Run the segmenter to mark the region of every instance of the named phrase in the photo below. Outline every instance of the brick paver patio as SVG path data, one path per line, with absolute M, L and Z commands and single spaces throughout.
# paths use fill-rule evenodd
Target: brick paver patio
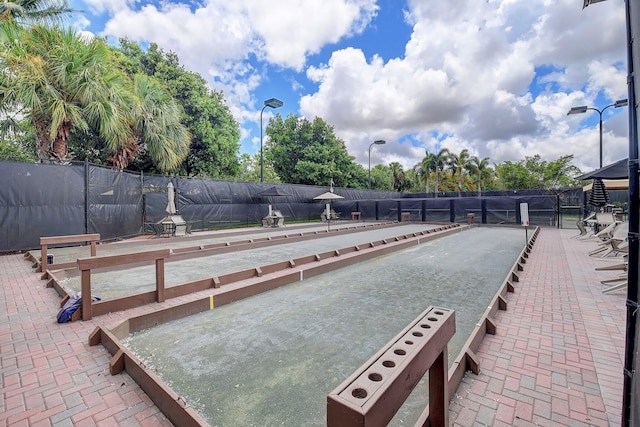
M 451 405 L 451 424 L 459 426 L 621 426 L 626 290 L 603 296 L 600 280 L 615 277 L 617 271 L 595 271 L 596 266 L 611 264 L 588 256 L 588 252 L 597 246 L 596 241 L 582 241 L 570 238 L 577 233 L 570 230 L 543 229 L 513 294 L 509 297 L 507 311 L 498 313 L 496 320 L 498 326 L 496 335 L 486 337 L 479 351 L 481 371 L 479 375 L 468 374 L 458 389 Z
M 600 280 L 612 277 L 616 272 L 595 271 L 595 266 L 607 264 L 586 255 L 597 243 L 569 238 L 576 233 L 571 230 L 543 229 L 513 294 L 508 295 L 508 309 L 497 316 L 497 334 L 486 336 L 478 355 L 482 367 L 479 375 L 468 374 L 458 389 L 451 405 L 451 426 L 620 426 L 625 318 L 625 291 L 603 296 Z M 152 310 L 147 307 L 120 314 L 97 317 L 90 321 L 58 324 L 54 321 L 60 299 L 54 290 L 48 289 L 21 254 L 0 256 L 0 395 L 0 426 L 154 426 L 171 424 L 126 373 L 114 376 L 109 375 L 109 354 L 102 346 L 88 347 L 87 338 L 97 324 L 110 324 L 126 315 Z

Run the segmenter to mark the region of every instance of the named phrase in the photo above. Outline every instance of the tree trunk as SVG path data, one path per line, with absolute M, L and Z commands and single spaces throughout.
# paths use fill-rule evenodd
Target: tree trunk
M 53 142 L 51 150 L 51 153 L 58 163 L 67 163 L 71 158 L 68 152 L 68 142 L 71 129 L 73 125 L 71 121 L 65 119 L 58 128 L 56 138 Z
M 108 162 L 116 169 L 121 171 L 134 159 L 137 154 L 139 150 L 138 140 L 135 138 L 130 138 L 125 145 L 118 149 L 118 151 L 110 157 L 109 156 Z
M 52 142 L 50 138 L 47 126 L 45 121 L 39 120 L 34 119 L 33 122 L 38 150 L 38 159 L 43 163 L 48 163 L 52 160 L 51 152 Z

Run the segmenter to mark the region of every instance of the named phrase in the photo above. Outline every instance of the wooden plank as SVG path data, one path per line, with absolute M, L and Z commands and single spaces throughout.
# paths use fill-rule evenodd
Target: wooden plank
M 95 242 L 100 240 L 100 236 L 99 232 L 94 234 L 65 235 L 57 236 L 46 236 L 40 238 L 40 245 L 48 245 L 61 244 L 72 243 L 91 242 Z
M 134 253 L 104 256 L 88 257 L 78 259 L 78 270 L 89 270 L 99 268 L 109 267 L 140 262 L 152 261 L 163 258 L 169 258 L 170 254 L 170 249 L 160 249 L 162 250 L 157 250 Z

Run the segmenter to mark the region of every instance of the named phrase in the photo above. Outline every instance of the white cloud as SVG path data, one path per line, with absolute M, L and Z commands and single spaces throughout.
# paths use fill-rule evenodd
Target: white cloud
M 363 30 L 376 12 L 377 8 L 374 0 L 360 0 L 354 1 L 332 0 L 313 1 L 303 0 L 282 0 L 275 2 L 266 2 L 262 0 L 247 0 L 248 15 L 255 32 L 264 42 L 264 50 L 258 53 L 271 63 L 301 71 L 304 66 L 307 54 L 318 52 L 326 45 Z
M 372 151 L 372 163 L 398 161 L 408 169 L 420 161 L 426 148 L 433 152 L 444 146 L 458 152 L 463 148 L 495 162 L 520 159 L 536 153 L 550 160 L 572 152 L 580 168 L 597 166 L 598 129 L 579 127 L 589 116 L 565 116 L 570 107 L 626 97 L 625 30 L 623 0 L 610 0 L 584 9 L 574 0 L 462 0 L 434 1 L 412 0 L 399 4 L 412 31 L 403 52 L 394 57 L 366 54 L 358 47 L 342 47 L 318 64 L 316 54 L 336 43 L 361 34 L 369 29 L 379 10 L 375 0 L 282 0 L 274 3 L 257 0 L 210 0 L 204 3 L 149 3 L 140 8 L 135 1 L 113 0 L 105 1 L 87 0 L 88 8 L 96 14 L 105 13 L 110 17 L 101 34 L 157 44 L 165 51 L 175 51 L 184 65 L 208 79 L 213 89 L 222 90 L 243 132 L 255 147 L 256 137 L 248 128 L 259 120 L 254 92 L 262 86 L 273 69 L 291 71 L 288 81 L 295 92 L 300 93 L 299 113 L 310 120 L 317 116 L 327 121 L 361 164 L 367 165 L 369 144 L 376 139 L 387 139 L 387 144 Z M 606 123 L 607 160 L 625 156 L 626 120 L 618 115 Z M 543 68 L 544 77 L 535 73 Z M 414 147 L 408 138 L 418 141 Z
M 566 113 L 573 103 L 562 91 L 589 90 L 584 102 L 593 103 L 598 93 L 618 100 L 626 91 L 625 66 L 620 63 L 624 50 L 624 14 L 614 5 L 604 5 L 608 10 L 598 13 L 585 13 L 572 1 L 550 1 L 544 2 L 415 2 L 411 18 L 415 25 L 404 57 L 382 63 L 377 57 L 368 62 L 358 49 L 335 52 L 326 66 L 309 69 L 308 76 L 319 83 L 319 91 L 301 98 L 301 111 L 308 116 L 319 115 L 335 125 L 338 134 L 349 137 L 362 135 L 360 141 L 349 141 L 359 161 L 364 163 L 363 148 L 385 129 L 393 129 L 395 135 L 411 134 L 428 135 L 434 131 L 454 135 L 440 143 L 456 152 L 466 147 L 482 157 L 489 156 L 493 161 L 518 160 L 537 153 L 550 160 L 571 153 L 574 147 L 563 143 L 575 134 L 579 121 L 566 126 Z M 536 98 L 530 91 L 537 67 L 550 67 L 561 70 L 540 83 L 549 85 Z M 595 165 L 592 148 L 575 151 L 577 162 L 583 166 Z M 560 91 L 555 103 L 545 102 L 551 98 L 545 91 Z M 606 28 L 602 39 L 591 41 L 599 28 Z M 405 158 L 404 166 L 409 167 L 418 162 L 419 158 Z

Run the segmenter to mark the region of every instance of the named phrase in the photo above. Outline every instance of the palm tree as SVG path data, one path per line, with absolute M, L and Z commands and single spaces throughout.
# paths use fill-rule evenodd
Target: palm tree
M 35 130 L 40 161 L 66 162 L 71 158 L 67 145 L 71 129 L 89 130 L 92 126 L 109 144 L 116 144 L 127 139 L 129 135 L 125 105 L 131 105 L 130 94 L 125 90 L 126 84 L 122 74 L 114 71 L 109 62 L 109 51 L 105 43 L 97 38 L 89 41 L 80 38 L 71 30 L 63 30 L 36 25 L 24 31 L 11 23 L 2 23 L 0 31 L 4 31 L 3 48 L 0 54 L 0 64 L 6 72 L 0 75 L 0 107 L 5 114 L 18 113 L 29 118 Z
M 397 162 L 393 162 L 388 165 L 391 171 L 393 186 L 393 191 L 402 191 L 404 187 L 405 174 L 403 168 L 401 164 Z
M 482 180 L 488 173 L 491 169 L 489 167 L 489 163 L 490 159 L 487 157 L 480 159 L 476 156 L 472 156 L 469 161 L 469 165 L 471 169 L 471 173 L 475 175 L 478 181 L 478 196 L 481 197 L 482 195 Z
M 439 172 L 443 170 L 447 163 L 450 155 L 451 154 L 449 150 L 443 147 L 437 154 L 432 155 L 432 159 L 430 163 L 433 165 L 433 169 L 435 169 L 435 180 L 434 195 L 436 199 L 438 197 L 439 185 Z
M 139 74 L 134 76 L 133 89 L 135 104 L 132 111 L 131 124 L 132 136 L 125 143 L 109 147 L 116 153 L 108 159 L 112 165 L 121 170 L 125 168 L 138 152 L 141 145 L 145 146 L 150 156 L 160 170 L 166 171 L 174 169 L 189 153 L 190 137 L 187 130 L 179 121 L 181 111 L 179 106 L 158 81 L 146 75 Z
M 452 153 L 450 155 L 448 163 L 454 174 L 457 178 L 458 182 L 458 196 L 461 197 L 464 173 L 467 169 L 467 165 L 469 157 L 469 152 L 467 149 L 463 149 L 458 156 Z
M 424 178 L 425 184 L 425 193 L 429 193 L 429 179 L 430 173 L 434 168 L 434 158 L 436 157 L 427 150 L 425 150 L 425 156 L 419 166 L 421 173 Z
M 153 105 L 154 101 L 167 100 L 158 94 L 158 89 L 141 79 L 135 84 L 115 66 L 110 50 L 104 41 L 96 38 L 89 40 L 80 37 L 71 29 L 64 30 L 36 25 L 27 30 L 19 28 L 12 22 L 0 23 L 0 66 L 7 72 L 0 74 L 0 115 L 9 119 L 13 116 L 27 117 L 34 126 L 39 159 L 43 162 L 66 163 L 74 156 L 67 148 L 72 129 L 95 133 L 109 150 L 117 154 L 111 159 L 118 168 L 124 167 L 137 150 L 137 142 L 146 143 L 160 169 L 166 171 L 175 166 L 186 156 L 189 142 L 186 132 L 176 126 L 180 112 L 173 106 Z
M 0 22 L 12 21 L 22 25 L 27 25 L 35 23 L 60 23 L 74 11 L 69 8 L 66 0 L 4 0 L 0 5 Z

